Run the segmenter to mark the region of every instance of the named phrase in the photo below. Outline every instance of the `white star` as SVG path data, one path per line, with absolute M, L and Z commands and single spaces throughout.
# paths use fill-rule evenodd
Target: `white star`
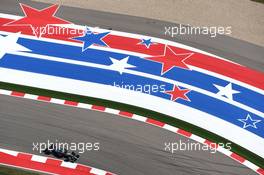
M 248 127 L 252 127 L 256 129 L 257 129 L 257 128 L 256 124 L 262 121 L 260 120 L 253 120 L 249 114 L 248 114 L 246 118 L 247 119 L 237 119 L 241 122 L 243 122 L 244 126 L 243 124 L 243 129 L 247 128 Z
M 213 84 L 219 91 L 218 90 L 217 95 L 224 96 L 231 100 L 233 100 L 233 94 L 236 94 L 241 92 L 239 91 L 233 90 L 232 87 L 232 83 L 229 83 L 229 84 L 223 87 L 215 84 Z
M 110 68 L 113 68 L 111 69 L 117 71 L 121 74 L 122 74 L 126 68 L 133 68 L 137 66 L 132 65 L 127 63 L 129 58 L 129 56 L 126 57 L 120 60 L 113 58 L 110 57 L 110 58 L 112 62 L 112 65 L 111 63 Z
M 5 37 L 0 35 L 0 59 L 7 53 L 19 52 L 22 51 L 32 51 L 23 46 L 19 44 L 17 44 L 18 39 L 20 34 L 20 31 L 19 33 L 15 33 L 8 35 Z

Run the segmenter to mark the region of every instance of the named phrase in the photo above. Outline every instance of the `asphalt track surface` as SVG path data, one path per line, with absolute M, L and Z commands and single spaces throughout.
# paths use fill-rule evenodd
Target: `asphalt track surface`
M 233 175 L 248 174 L 255 174 L 254 172 L 225 156 L 220 153 L 213 154 L 208 151 L 178 151 L 173 154 L 164 151 L 164 143 L 181 141 L 187 143 L 191 141 L 183 137 L 156 127 L 128 119 L 118 117 L 110 114 L 52 104 L 17 98 L 4 96 L 0 95 L 0 147 L 9 149 L 37 154 L 40 154 L 33 150 L 32 142 L 44 142 L 57 139 L 61 142 L 72 142 L 76 143 L 81 142 L 100 142 L 100 150 L 86 152 L 81 155 L 80 163 L 111 171 L 118 174 L 135 175 L 168 175 L 172 174 L 181 175 L 189 174 L 200 175 L 216 175 L 228 174 Z M 143 34 L 164 38 L 163 32 L 165 24 L 170 25 L 168 23 L 142 18 L 126 16 L 68 7 L 61 7 L 57 16 L 63 16 L 63 18 L 78 24 L 85 24 L 106 28 L 110 27 L 117 30 Z M 203 49 L 227 58 L 233 58 L 235 61 L 253 68 L 263 70 L 263 61 L 264 49 L 260 47 L 234 39 L 227 37 L 219 37 L 218 41 L 211 40 L 206 37 L 198 36 L 190 37 L 190 39 L 182 40 L 173 38 L 173 40 Z M 17 1 L 7 0 L 1 0 L 0 9 L 0 13 L 5 13 L 22 15 Z M 28 1 L 20 1 L 40 8 L 48 6 L 40 3 L 32 3 Z M 228 48 L 228 44 L 233 46 Z
M 178 135 L 169 132 L 154 126 L 149 125 L 139 122 L 105 113 L 46 103 L 6 96 L 0 96 L 0 141 L 1 139 L 0 147 L 9 149 L 25 151 L 30 153 L 39 154 L 36 150 L 33 152 L 33 142 L 45 143 L 49 140 L 70 143 L 89 142 L 93 143 L 100 142 L 100 151 L 87 151 L 81 155 L 80 163 L 82 163 L 99 168 L 108 170 L 117 174 L 136 175 L 168 175 L 172 174 L 187 175 L 191 174 L 198 175 L 219 175 L 228 174 L 233 175 L 250 174 L 254 174 L 254 172 L 225 156 L 220 153 L 213 154 L 208 151 L 178 151 L 173 154 L 164 150 L 165 147 L 164 142 L 175 142 L 179 143 L 179 140 L 186 143 L 191 141 Z

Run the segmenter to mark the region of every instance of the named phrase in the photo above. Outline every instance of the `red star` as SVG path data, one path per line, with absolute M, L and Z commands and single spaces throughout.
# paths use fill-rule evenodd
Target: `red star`
M 174 101 L 178 99 L 179 98 L 189 101 L 191 100 L 185 95 L 189 92 L 191 91 L 188 89 L 180 89 L 178 86 L 174 85 L 173 90 L 169 91 L 165 91 L 165 93 L 171 95 L 171 100 Z
M 24 4 L 20 3 L 20 5 L 22 9 L 25 16 L 25 17 L 22 18 L 11 22 L 4 25 L 9 26 L 31 26 L 31 27 L 33 30 L 39 27 L 45 27 L 50 24 L 67 24 L 71 23 L 67 21 L 60 18 L 58 18 L 54 16 L 57 11 L 59 7 L 59 5 L 55 4 L 48 7 L 44 9 L 40 10 L 33 8 Z
M 194 54 L 192 53 L 176 54 L 169 46 L 165 46 L 164 53 L 164 55 L 160 56 L 146 57 L 148 58 L 145 58 L 153 61 L 158 62 L 162 64 L 162 67 L 161 74 L 163 74 L 170 70 L 174 67 L 177 67 L 185 69 L 189 69 L 189 67 L 183 62 L 191 56 Z

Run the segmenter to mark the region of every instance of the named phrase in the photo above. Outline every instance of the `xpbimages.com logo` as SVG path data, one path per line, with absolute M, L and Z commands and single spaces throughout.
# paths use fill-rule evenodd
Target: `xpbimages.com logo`
M 55 140 L 55 142 L 48 140 L 45 142 L 34 142 L 32 143 L 33 149 L 33 151 L 37 151 L 37 152 L 41 153 L 46 149 L 50 149 L 50 146 L 56 147 L 56 149 L 61 150 L 67 150 L 74 151 L 78 153 L 83 153 L 87 151 L 99 151 L 100 149 L 100 143 L 98 142 L 77 142 L 79 143 L 72 142 L 66 143 L 68 142 L 60 142 L 57 140 Z
M 176 37 L 179 35 L 208 35 L 213 38 L 214 38 L 218 35 L 231 35 L 232 33 L 232 27 L 230 26 L 225 26 L 227 27 L 221 26 L 196 26 L 184 25 L 180 24 L 179 26 L 165 26 L 165 35 L 168 35 L 172 37 Z
M 220 147 L 224 147 L 228 150 L 231 150 L 231 143 L 217 143 L 203 144 L 196 142 L 191 142 L 190 140 L 186 141 L 188 142 L 180 140 L 176 142 L 165 142 L 164 145 L 164 150 L 173 154 L 174 153 L 180 151 L 208 151 L 213 154 L 216 153 L 217 149 L 217 147 L 222 146 Z

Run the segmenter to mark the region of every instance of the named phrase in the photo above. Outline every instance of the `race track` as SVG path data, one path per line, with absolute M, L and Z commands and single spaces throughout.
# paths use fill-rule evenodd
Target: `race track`
M 80 163 L 111 171 L 112 173 L 131 175 L 145 175 L 149 174 L 154 175 L 168 175 L 172 174 L 183 175 L 187 175 L 191 174 L 196 175 L 220 175 L 225 174 L 236 175 L 245 174 L 250 175 L 255 173 L 242 165 L 219 153 L 213 154 L 203 151 L 179 151 L 173 154 L 164 151 L 164 142 L 176 142 L 180 140 L 188 142 L 186 138 L 153 126 L 108 114 L 104 113 L 52 104 L 5 96 L 0 95 L 0 147 L 8 149 L 38 154 L 32 151 L 32 142 L 44 142 L 57 139 L 63 142 L 100 142 L 100 151 L 95 151 L 87 152 L 81 155 Z M 135 17 L 123 16 L 107 13 L 68 7 L 61 7 L 58 16 L 63 13 L 63 18 L 78 24 L 85 24 L 118 30 L 149 35 L 169 39 L 173 39 L 163 36 L 163 26 L 172 24 L 164 22 Z M 215 40 L 210 40 L 201 36 L 190 36 L 185 39 L 181 38 L 173 40 L 202 49 L 227 58 L 231 58 L 237 62 L 251 67 L 256 69 L 263 70 L 264 61 L 262 57 L 264 54 L 264 48 L 227 37 L 221 36 Z M 0 12 L 5 13 L 22 15 L 21 11 L 17 2 L 12 0 L 1 0 Z M 36 7 L 47 7 L 44 4 L 26 1 L 18 1 L 29 4 L 33 4 Z
M 100 150 L 87 152 L 81 155 L 80 163 L 111 171 L 118 174 L 135 175 L 144 175 L 149 174 L 156 175 L 165 174 L 163 175 L 176 174 L 182 175 L 193 174 L 198 174 L 207 175 L 212 174 L 217 175 L 228 174 L 232 175 L 249 174 L 254 174 L 254 172 L 225 156 L 220 153 L 213 154 L 207 151 L 179 151 L 173 154 L 164 151 L 164 142 L 178 142 L 180 138 L 182 142 L 191 142 L 182 136 L 171 133 L 157 127 L 104 113 L 40 102 L 0 95 L 0 121 L 1 125 L 0 130 L 0 147 L 15 150 L 19 150 L 31 153 L 38 154 L 39 153 L 33 150 L 32 142 L 44 142 L 57 139 L 61 142 L 100 142 Z

